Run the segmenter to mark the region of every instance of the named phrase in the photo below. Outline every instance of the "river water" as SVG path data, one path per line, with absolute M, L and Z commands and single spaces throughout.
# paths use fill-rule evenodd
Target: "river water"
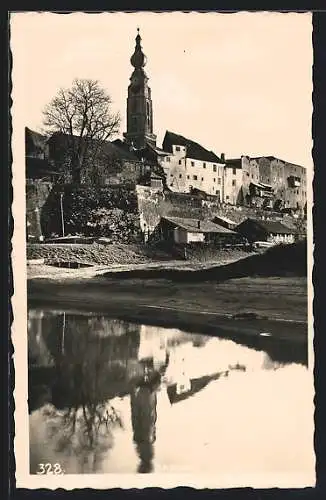
M 30 463 L 30 474 L 41 473 L 47 463 L 66 474 L 157 472 L 185 473 L 252 474 L 270 473 L 305 474 L 312 468 L 313 417 L 311 372 L 307 368 L 306 353 L 262 335 L 260 345 L 243 345 L 230 340 L 158 327 L 132 324 L 96 314 L 86 314 L 30 308 L 28 318 Z

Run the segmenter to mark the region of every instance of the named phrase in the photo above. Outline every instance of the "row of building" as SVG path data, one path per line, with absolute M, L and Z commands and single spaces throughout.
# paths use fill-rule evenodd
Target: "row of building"
M 148 77 L 144 70 L 146 59 L 141 46 L 141 36 L 137 33 L 135 50 L 130 61 L 134 68 L 128 88 L 127 107 L 127 128 L 123 140 L 119 139 L 103 142 L 95 165 L 91 164 L 82 171 L 81 182 L 102 185 L 115 185 L 127 182 L 135 186 L 146 186 L 169 195 L 198 196 L 206 198 L 216 204 L 272 210 L 279 212 L 294 211 L 303 214 L 306 209 L 307 199 L 307 187 L 306 168 L 271 156 L 253 158 L 244 155 L 239 158 L 228 159 L 224 154 L 218 155 L 192 140 L 171 131 L 166 131 L 162 147 L 156 145 L 156 136 L 153 131 L 153 106 L 151 90 L 148 84 Z M 27 128 L 25 132 L 26 154 L 26 172 L 27 182 L 47 180 L 53 182 L 71 182 L 71 173 L 69 169 L 69 137 L 59 131 L 48 138 Z
M 234 159 L 225 159 L 224 153 L 219 157 L 214 153 L 205 149 L 200 145 L 182 136 L 167 131 L 163 143 L 164 154 L 160 162 L 164 169 L 168 187 L 175 192 L 189 193 L 196 189 L 217 197 L 222 202 L 228 204 L 272 208 L 278 210 L 283 208 L 298 209 L 305 209 L 307 197 L 306 171 L 304 167 L 286 162 L 272 156 L 252 158 L 245 156 Z

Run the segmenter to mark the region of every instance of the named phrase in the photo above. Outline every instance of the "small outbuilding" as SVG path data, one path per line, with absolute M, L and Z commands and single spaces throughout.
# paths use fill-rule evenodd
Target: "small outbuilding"
M 295 240 L 296 231 L 288 227 L 281 222 L 268 220 L 259 220 L 248 218 L 237 226 L 236 230 L 251 243 L 258 241 L 263 241 L 275 244 L 284 244 L 293 243 Z
M 196 243 L 207 243 L 211 242 L 220 243 L 227 243 L 238 242 L 239 236 L 236 232 L 223 227 L 213 222 L 190 218 L 168 217 L 162 217 L 158 229 L 161 239 L 173 243 L 181 244 Z

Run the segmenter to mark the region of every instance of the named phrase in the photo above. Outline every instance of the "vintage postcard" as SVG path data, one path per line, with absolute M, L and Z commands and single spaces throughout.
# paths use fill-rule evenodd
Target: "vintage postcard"
M 15 441 L 16 479 L 18 488 L 127 488 L 191 486 L 195 488 L 270 487 L 303 487 L 315 485 L 312 283 L 312 63 L 312 15 L 308 13 L 237 12 L 99 13 L 11 12 L 10 17 L 10 48 L 12 56 L 12 103 L 13 205 L 14 228 L 12 257 L 14 282 L 12 340 L 14 347 L 15 385 Z

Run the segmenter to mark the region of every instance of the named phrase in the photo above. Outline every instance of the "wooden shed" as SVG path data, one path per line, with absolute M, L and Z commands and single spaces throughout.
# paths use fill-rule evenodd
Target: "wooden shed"
M 236 230 L 242 235 L 251 243 L 258 241 L 263 241 L 275 244 L 286 243 L 294 243 L 296 231 L 288 227 L 284 224 L 278 221 L 264 220 L 259 220 L 248 218 L 237 226 Z

